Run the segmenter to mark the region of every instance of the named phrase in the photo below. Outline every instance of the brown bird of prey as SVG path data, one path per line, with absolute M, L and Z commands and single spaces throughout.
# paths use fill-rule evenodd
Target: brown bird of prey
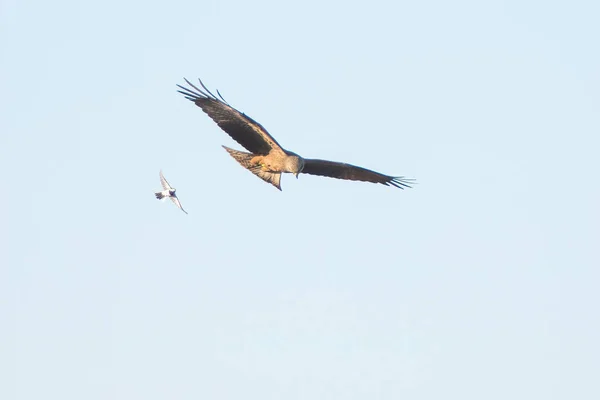
M 281 191 L 280 181 L 282 173 L 293 173 L 297 179 L 299 174 L 303 173 L 341 179 L 378 183 L 403 189 L 410 186 L 413 180 L 402 177 L 389 176 L 368 169 L 345 163 L 314 159 L 306 159 L 281 147 L 262 125 L 243 113 L 230 106 L 217 90 L 218 97 L 211 93 L 199 79 L 202 90 L 185 79 L 190 88 L 179 85 L 179 92 L 203 110 L 222 130 L 251 153 L 239 151 L 223 146 L 228 153 L 244 167 L 265 181 L 273 185 Z

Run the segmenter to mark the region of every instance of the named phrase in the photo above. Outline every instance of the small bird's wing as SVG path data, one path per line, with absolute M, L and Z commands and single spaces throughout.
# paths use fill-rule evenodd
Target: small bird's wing
M 173 201 L 175 205 L 185 213 L 188 214 L 182 207 L 181 203 L 177 197 L 175 196 L 170 196 L 171 200 Z
M 402 177 L 395 177 L 386 175 L 360 167 L 349 164 L 324 160 L 312 159 L 305 159 L 302 173 L 323 176 L 340 179 L 380 183 L 389 187 L 389 185 L 403 189 L 406 187 L 410 188 L 413 181 Z
M 181 90 L 177 91 L 184 95 L 186 99 L 192 101 L 199 107 L 212 119 L 232 138 L 249 151 L 255 154 L 266 155 L 273 149 L 283 152 L 282 148 L 263 126 L 249 117 L 227 104 L 222 97 L 219 98 L 213 95 L 199 79 L 200 84 L 204 90 L 200 89 L 185 79 L 185 81 L 191 88 L 177 85 Z
M 160 178 L 161 184 L 164 190 L 171 190 L 172 188 L 167 181 L 164 176 L 161 169 L 160 174 Z

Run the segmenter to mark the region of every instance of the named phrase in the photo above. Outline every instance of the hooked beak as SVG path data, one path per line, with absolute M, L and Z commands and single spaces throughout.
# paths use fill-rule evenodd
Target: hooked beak
M 297 176 L 296 177 L 298 180 L 299 173 L 297 173 L 293 175 Z

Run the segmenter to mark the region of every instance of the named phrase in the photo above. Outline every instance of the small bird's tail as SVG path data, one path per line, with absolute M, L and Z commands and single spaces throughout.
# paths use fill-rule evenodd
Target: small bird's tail
M 163 196 L 162 192 L 156 192 L 155 194 L 156 198 L 160 200 L 161 199 L 163 199 L 164 195 Z

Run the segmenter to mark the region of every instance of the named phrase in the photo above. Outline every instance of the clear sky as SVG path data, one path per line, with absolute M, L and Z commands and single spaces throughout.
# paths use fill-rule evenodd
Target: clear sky
M 596 1 L 301 1 L 83 1 L 3 0 L 0 7 L 0 156 L 4 194 L 0 198 L 0 399 L 236 399 L 254 400 L 283 399 L 600 399 L 600 292 L 600 189 L 598 183 L 600 138 L 600 4 Z M 349 162 L 389 174 L 416 178 L 420 184 L 409 190 L 309 176 L 283 176 L 282 193 L 243 170 L 220 146 L 240 148 L 203 113 L 175 90 L 184 78 L 202 78 L 209 88 L 219 90 L 230 104 L 261 122 L 283 146 L 303 156 Z M 154 197 L 160 168 L 176 189 L 188 215 Z

